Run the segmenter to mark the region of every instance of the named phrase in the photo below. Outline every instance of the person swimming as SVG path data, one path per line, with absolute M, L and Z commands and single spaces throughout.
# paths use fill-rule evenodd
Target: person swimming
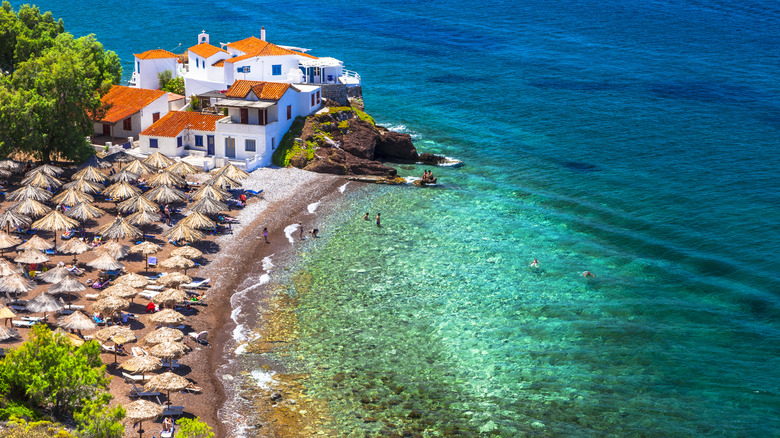
M 594 277 L 596 276 L 589 271 L 583 271 L 581 275 L 586 278 L 590 277 Z
M 537 258 L 534 258 L 533 262 L 532 262 L 528 265 L 531 267 L 539 267 L 539 263 Z

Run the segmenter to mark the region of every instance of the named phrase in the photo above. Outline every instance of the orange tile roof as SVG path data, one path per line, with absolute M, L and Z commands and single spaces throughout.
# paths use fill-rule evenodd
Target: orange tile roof
M 252 36 L 243 40 L 227 44 L 230 47 L 245 53 L 246 54 L 225 60 L 225 62 L 232 63 L 253 57 L 264 56 L 300 55 L 311 58 L 316 59 L 314 56 L 284 48 Z
M 178 56 L 171 52 L 161 49 L 155 49 L 144 52 L 140 54 L 135 54 L 134 56 L 140 59 L 156 59 L 175 58 Z
M 228 53 L 228 52 L 222 49 L 207 43 L 201 43 L 188 49 L 188 50 L 202 57 L 207 58 L 217 53 L 221 52 Z
M 185 97 L 185 96 L 170 92 L 167 93 L 168 97 L 168 100 L 169 102 L 178 100 L 186 98 Z
M 110 123 L 115 123 L 140 111 L 140 110 L 166 94 L 166 92 L 161 90 L 154 90 L 124 86 L 114 85 L 107 94 L 100 99 L 107 108 L 106 113 L 100 121 Z
M 217 120 L 224 117 L 223 115 L 215 115 L 186 111 L 172 111 L 167 114 L 141 133 L 141 135 L 160 137 L 177 137 L 183 130 L 188 129 L 214 132 Z
M 276 101 L 280 99 L 290 86 L 290 84 L 282 83 L 242 80 L 237 80 L 225 94 L 225 97 L 234 98 L 246 98 L 250 91 L 254 92 L 258 99 Z
M 224 67 L 224 60 L 218 60 L 218 61 L 212 64 L 212 66 L 217 67 Z

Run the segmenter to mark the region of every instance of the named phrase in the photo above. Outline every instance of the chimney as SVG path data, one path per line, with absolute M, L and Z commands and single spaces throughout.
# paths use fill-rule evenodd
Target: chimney
M 260 39 L 263 41 L 267 40 L 266 39 L 266 34 L 264 26 L 262 27 L 261 28 L 261 35 Z

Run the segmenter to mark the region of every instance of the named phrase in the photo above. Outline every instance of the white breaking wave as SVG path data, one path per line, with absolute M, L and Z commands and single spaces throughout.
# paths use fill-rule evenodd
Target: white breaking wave
M 321 201 L 317 201 L 317 202 L 309 204 L 307 208 L 307 209 L 310 214 L 314 214 L 317 209 L 321 203 Z
M 275 374 L 273 371 L 253 370 L 250 374 L 257 384 L 261 389 L 267 389 L 269 388 Z
M 340 193 L 344 193 L 346 188 L 349 183 L 350 182 L 347 182 L 338 188 L 338 189 Z
M 272 255 L 267 256 L 262 259 L 262 266 L 264 271 L 269 272 L 270 272 L 270 269 L 274 267 L 274 265 L 271 258 L 272 256 L 273 258 L 274 254 L 270 254 Z
M 270 282 L 270 275 L 266 273 L 267 274 L 262 274 L 259 279 L 259 284 L 266 284 Z
M 284 228 L 284 232 L 290 243 L 290 244 L 294 244 L 294 240 L 292 236 L 295 232 L 299 230 L 300 226 L 297 224 L 291 224 Z

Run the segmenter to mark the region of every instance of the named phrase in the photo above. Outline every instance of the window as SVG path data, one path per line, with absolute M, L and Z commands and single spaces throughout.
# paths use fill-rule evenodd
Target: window
M 246 139 L 245 142 L 245 151 L 248 152 L 255 152 L 256 150 L 256 141 L 253 139 Z
M 140 61 L 137 61 L 136 64 L 136 70 L 140 75 Z
M 196 67 L 200 67 L 199 60 L 198 58 L 194 58 L 196 59 Z
M 272 75 L 281 75 L 282 73 L 282 65 L 272 65 Z
M 153 138 L 149 140 L 149 147 L 152 148 L 158 148 L 158 139 L 153 139 Z
M 159 120 L 160 118 L 160 113 L 158 112 L 154 113 L 153 113 L 152 117 L 153 119 L 153 123 Z
M 132 120 L 131 118 L 127 118 L 123 120 L 123 129 L 126 131 L 132 131 Z
M 271 142 L 272 150 L 275 150 L 276 148 L 276 146 L 275 137 L 272 137 Z
M 291 105 L 288 105 L 287 108 L 287 120 L 290 120 L 292 115 Z
M 318 105 L 321 101 L 320 92 L 319 89 L 316 93 L 316 101 Z
M 311 106 L 314 106 L 315 104 L 315 94 L 311 94 Z
M 179 136 L 178 138 L 177 136 L 177 147 L 182 147 L 183 145 L 183 137 Z
M 203 145 L 203 136 L 201 135 L 196 135 L 195 138 L 195 146 L 200 147 L 204 146 Z

